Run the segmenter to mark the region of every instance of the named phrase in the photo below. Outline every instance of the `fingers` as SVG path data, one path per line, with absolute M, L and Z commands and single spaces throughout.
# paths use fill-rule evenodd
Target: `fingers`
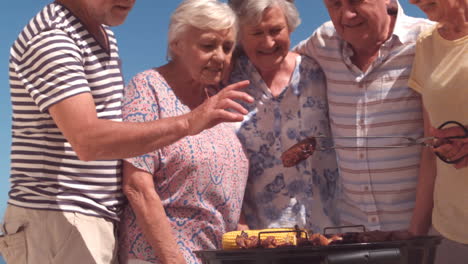
M 450 161 L 450 160 L 454 161 L 462 158 L 466 156 L 468 156 L 468 144 L 464 144 L 459 141 L 455 141 L 457 142 L 453 142 L 450 144 L 445 144 L 433 149 L 433 150 L 446 158 Z M 460 166 L 463 166 L 463 161 L 462 161 L 456 164 L 462 163 L 461 164 Z
M 235 83 L 229 85 L 222 89 L 225 90 L 238 90 L 247 87 L 250 83 L 250 81 L 249 80 L 246 80 L 242 81 Z
M 439 129 L 433 128 L 432 127 L 430 131 L 432 135 L 439 138 L 443 138 L 457 136 L 461 136 L 465 135 L 465 134 L 464 130 L 460 127 L 448 127 L 450 128 Z
M 444 144 L 435 148 L 434 147 L 434 151 L 451 160 L 455 160 L 455 157 L 459 152 L 461 148 L 460 144 L 458 144 L 455 142 L 454 142 L 450 144 Z

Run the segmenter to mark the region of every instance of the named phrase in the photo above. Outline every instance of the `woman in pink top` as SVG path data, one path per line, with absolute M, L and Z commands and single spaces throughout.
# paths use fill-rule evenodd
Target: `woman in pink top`
M 222 123 L 196 135 L 186 137 L 166 147 L 148 154 L 125 160 L 123 170 L 123 189 L 129 201 L 123 216 L 120 233 L 121 237 L 121 250 L 120 254 L 122 263 L 201 263 L 194 253 L 195 250 L 220 248 L 222 234 L 236 229 L 244 193 L 248 169 L 248 162 L 231 124 Z M 219 84 L 230 61 L 236 34 L 236 16 L 226 4 L 213 0 L 185 0 L 175 11 L 172 16 L 169 30 L 169 63 L 160 67 L 148 70 L 135 76 L 126 88 L 123 112 L 125 121 L 140 122 L 177 116 L 190 112 L 216 91 L 215 87 Z M 245 113 L 238 103 L 232 102 L 224 108 L 230 108 Z M 232 93 L 241 93 L 230 87 Z

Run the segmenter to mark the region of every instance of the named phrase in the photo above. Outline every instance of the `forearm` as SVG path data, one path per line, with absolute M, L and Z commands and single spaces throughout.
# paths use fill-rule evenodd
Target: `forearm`
M 99 160 L 118 159 L 138 156 L 155 150 L 171 144 L 188 135 L 187 120 L 185 115 L 177 117 L 166 118 L 155 121 L 139 123 L 127 122 L 117 122 L 98 119 L 91 125 L 83 129 L 82 133 L 75 133 L 81 137 L 75 140 L 75 144 L 72 144 L 76 152 L 85 160 Z
M 417 235 L 424 235 L 428 232 L 432 222 L 433 196 L 436 173 L 436 159 L 434 154 L 428 148 L 424 148 L 421 157 L 421 161 L 417 187 L 416 200 L 410 227 L 411 232 Z
M 176 264 L 185 263 L 184 259 L 175 240 L 172 230 L 159 197 L 155 192 L 153 194 L 149 193 L 132 193 L 126 192 L 127 196 L 131 206 L 136 216 L 137 223 L 142 230 L 145 238 L 158 255 L 162 263 L 167 264 Z
M 243 211 L 241 211 L 241 212 L 237 226 L 237 230 L 248 230 L 250 229 L 245 218 L 245 215 Z
M 436 156 L 429 147 L 423 147 L 421 155 L 420 167 L 417 186 L 416 199 L 415 205 L 409 231 L 416 235 L 426 235 L 432 223 L 433 196 L 436 173 Z M 425 108 L 423 108 L 424 132 L 424 136 L 431 136 L 431 128 L 432 126 L 427 112 Z

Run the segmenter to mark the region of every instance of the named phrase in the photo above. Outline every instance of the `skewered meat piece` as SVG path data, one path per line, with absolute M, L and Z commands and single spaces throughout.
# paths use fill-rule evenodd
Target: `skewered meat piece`
M 315 233 L 311 235 L 309 241 L 310 239 L 311 245 L 316 246 L 325 246 L 329 245 L 330 241 L 324 235 L 317 233 Z
M 300 162 L 306 159 L 313 154 L 314 151 L 316 146 L 316 139 L 313 137 L 309 137 L 297 143 L 284 152 L 283 152 L 281 156 L 282 162 L 284 167 L 292 167 L 296 165 Z
M 390 241 L 391 236 L 391 232 L 390 232 L 375 230 L 376 231 L 371 231 L 363 232 L 358 234 L 358 241 L 361 243 L 377 242 Z
M 278 246 L 275 237 L 271 236 L 269 236 L 265 239 L 263 239 L 262 238 L 261 243 L 262 248 L 277 248 Z
M 236 237 L 236 243 L 239 248 L 247 249 L 251 248 L 255 248 L 258 247 L 258 237 L 256 236 L 250 236 L 250 238 L 246 232 L 242 232 L 241 234 Z

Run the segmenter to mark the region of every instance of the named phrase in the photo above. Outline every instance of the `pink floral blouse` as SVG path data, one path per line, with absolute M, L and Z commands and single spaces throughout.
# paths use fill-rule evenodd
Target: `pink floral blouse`
M 236 136 L 233 126 L 227 123 L 223 123 L 194 136 L 184 138 L 171 145 L 139 157 L 132 158 L 127 160 L 136 167 L 153 174 L 156 190 L 162 201 L 178 245 L 188 263 L 201 263 L 193 251 L 198 250 L 220 248 L 222 234 L 236 229 L 242 203 L 248 170 L 248 162 L 241 145 Z M 123 117 L 125 121 L 134 122 L 141 122 L 182 115 L 191 110 L 178 99 L 171 88 L 165 80 L 155 69 L 150 69 L 135 76 L 126 88 L 124 98 Z M 146 241 L 136 221 L 135 216 L 131 208 L 127 206 L 122 217 L 120 235 L 121 258 L 125 260 L 130 259 L 138 259 L 159 264 L 158 255 Z

